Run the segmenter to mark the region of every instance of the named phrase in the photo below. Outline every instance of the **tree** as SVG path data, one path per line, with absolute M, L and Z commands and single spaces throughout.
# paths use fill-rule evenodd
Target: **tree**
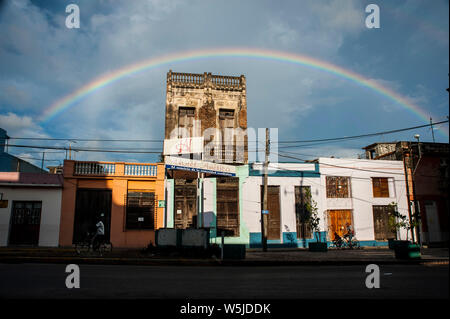
M 310 189 L 308 188 L 306 191 L 306 196 L 309 200 L 305 202 L 305 207 L 304 222 L 308 224 L 310 228 L 314 233 L 316 237 L 317 242 L 321 242 L 320 237 L 319 230 L 320 230 L 319 226 L 320 218 L 318 217 L 318 213 L 317 202 L 313 199 L 312 198 Z
M 419 224 L 416 216 L 413 216 L 413 219 L 410 221 L 406 215 L 402 215 L 398 210 L 397 205 L 394 201 L 388 205 L 390 207 L 390 211 L 392 212 L 389 217 L 389 226 L 391 227 L 394 232 L 396 232 L 402 228 L 406 230 L 406 240 L 410 240 L 408 239 L 409 231 L 413 228 L 415 228 Z

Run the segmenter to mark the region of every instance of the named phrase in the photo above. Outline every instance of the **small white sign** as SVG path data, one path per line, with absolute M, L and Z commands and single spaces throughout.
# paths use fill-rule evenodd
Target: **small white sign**
M 141 222 L 145 221 L 144 220 L 144 217 L 138 217 L 138 221 Z
M 203 151 L 203 146 L 204 142 L 203 137 L 194 137 L 190 138 L 186 138 L 166 139 L 164 141 L 164 155 L 177 155 L 181 154 L 202 153 Z
M 177 210 L 177 214 L 182 214 L 182 210 Z

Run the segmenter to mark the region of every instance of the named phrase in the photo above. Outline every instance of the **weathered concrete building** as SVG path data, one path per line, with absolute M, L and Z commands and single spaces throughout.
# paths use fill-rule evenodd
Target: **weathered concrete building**
M 190 154 L 192 158 L 225 163 L 242 164 L 247 162 L 247 141 L 244 135 L 236 136 L 237 132 L 245 132 L 247 125 L 246 81 L 244 75 L 238 76 L 222 76 L 209 73 L 200 74 L 186 73 L 177 73 L 169 71 L 167 77 L 165 132 L 165 139 L 204 137 L 205 152 L 202 158 L 197 154 Z M 235 148 L 240 142 L 244 149 Z M 226 137 L 229 131 L 232 135 Z
M 424 243 L 431 245 L 448 245 L 448 240 L 449 228 L 448 224 L 449 218 L 449 201 L 448 197 L 449 185 L 449 172 L 448 159 L 450 148 L 449 143 L 431 143 L 400 141 L 401 142 L 381 143 L 374 143 L 363 148 L 366 152 L 366 158 L 380 160 L 402 160 L 404 163 L 404 169 L 408 182 L 406 185 L 408 197 L 410 202 L 409 209 L 410 215 L 414 215 L 415 212 L 419 212 L 421 228 L 416 231 L 414 235 Z
M 219 231 L 224 230 L 235 236 L 241 232 L 239 221 L 240 211 L 239 201 L 242 181 L 241 170 L 234 166 L 245 164 L 248 160 L 247 137 L 246 138 L 247 120 L 246 82 L 245 76 L 224 76 L 208 73 L 198 74 L 169 72 L 167 76 L 165 139 L 164 151 L 167 177 L 166 190 L 168 201 L 166 210 L 167 226 L 181 229 L 203 227 L 208 212 L 213 214 L 214 223 Z M 214 192 L 214 202 L 204 201 L 206 192 Z

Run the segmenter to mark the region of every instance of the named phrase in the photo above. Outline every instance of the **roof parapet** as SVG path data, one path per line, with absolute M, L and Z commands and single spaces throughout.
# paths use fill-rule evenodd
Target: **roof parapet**
M 173 87 L 200 88 L 206 88 L 206 87 L 215 89 L 230 90 L 241 91 L 245 89 L 246 85 L 245 77 L 244 75 L 238 76 L 229 76 L 215 75 L 206 72 L 202 74 L 188 73 L 182 73 L 174 72 L 173 73 L 171 69 L 167 74 L 167 85 Z

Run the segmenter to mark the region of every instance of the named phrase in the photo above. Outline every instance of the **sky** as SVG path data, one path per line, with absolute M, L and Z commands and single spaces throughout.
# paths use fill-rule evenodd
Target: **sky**
M 210 73 L 237 76 L 245 74 L 247 82 L 248 127 L 256 128 L 277 128 L 279 141 L 329 138 L 365 134 L 427 124 L 427 120 L 386 96 L 335 74 L 313 68 L 280 61 L 245 57 L 216 57 L 169 63 L 122 78 L 91 93 L 47 121 L 42 116 L 52 105 L 100 76 L 143 60 L 191 51 L 225 48 L 245 48 L 273 50 L 310 57 L 343 68 L 390 89 L 418 107 L 434 121 L 446 120 L 448 115 L 449 47 L 449 2 L 444 0 L 371 1 L 331 0 L 294 1 L 256 0 L 239 1 L 199 0 L 150 0 L 116 1 L 103 0 L 57 1 L 11 0 L 0 2 L 0 127 L 6 130 L 10 137 L 37 137 L 103 139 L 147 139 L 162 140 L 164 136 L 166 73 L 171 69 L 175 72 Z M 347 141 L 303 146 L 286 150 L 303 159 L 312 159 L 321 156 L 356 158 L 364 152 L 361 148 L 375 142 L 414 140 L 414 134 L 420 134 L 420 141 L 432 141 L 432 133 L 429 127 L 401 133 Z M 158 155 L 78 152 L 72 155 L 78 160 L 153 162 L 158 160 Z M 75 147 L 110 148 L 161 149 L 162 143 L 79 142 L 70 144 Z M 43 150 L 8 147 L 9 152 L 39 165 Z M 380 28 L 367 29 L 365 8 L 372 2 L 380 7 Z M 66 28 L 66 5 L 77 4 L 80 10 L 80 28 Z M 38 141 L 10 140 L 9 144 L 60 146 L 69 146 L 68 141 Z M 46 150 L 45 165 L 57 165 L 67 156 L 64 151 Z M 434 130 L 436 142 L 448 143 L 448 123 Z

